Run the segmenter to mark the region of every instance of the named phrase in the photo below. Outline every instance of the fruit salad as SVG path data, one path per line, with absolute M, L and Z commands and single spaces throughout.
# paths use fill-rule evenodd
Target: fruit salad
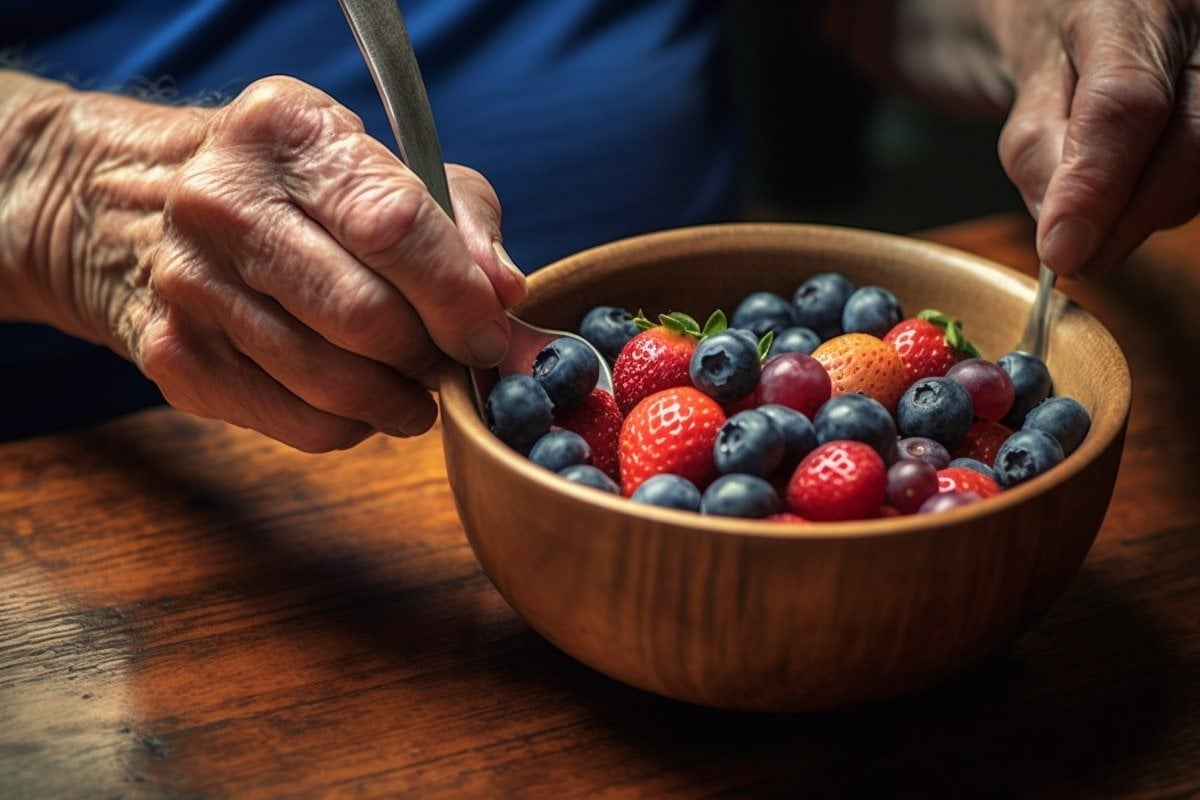
M 504 376 L 485 400 L 485 421 L 496 436 L 537 464 L 569 480 L 642 503 L 706 514 L 800 524 L 931 513 L 979 502 L 1052 469 L 1079 446 L 1091 425 L 1088 411 L 1075 398 L 1055 394 L 1047 365 L 1030 353 L 1015 350 L 990 361 L 967 339 L 962 322 L 943 310 L 925 309 L 907 317 L 893 294 L 881 286 L 856 286 L 841 273 L 825 272 L 803 281 L 790 298 L 762 290 L 745 296 L 728 317 L 718 309 L 703 322 L 677 311 L 654 318 L 612 306 L 596 306 L 581 319 L 578 332 L 612 363 L 613 392 L 597 388 L 597 355 L 572 338 L 557 339 L 540 352 L 530 373 Z

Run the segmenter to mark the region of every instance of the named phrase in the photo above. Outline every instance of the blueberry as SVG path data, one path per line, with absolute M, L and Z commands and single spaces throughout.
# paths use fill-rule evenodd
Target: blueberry
M 744 298 L 734 311 L 729 321 L 730 327 L 749 329 L 760 339 L 767 331 L 773 331 L 777 336 L 782 331 L 795 325 L 795 309 L 790 301 L 772 292 L 760 291 L 751 294 Z
M 528 456 L 531 461 L 554 472 L 559 472 L 569 466 L 591 463 L 591 448 L 583 437 L 573 431 L 561 430 L 552 430 L 537 440 L 531 449 Z
M 603 305 L 593 308 L 585 314 L 579 326 L 579 333 L 599 350 L 601 354 L 611 362 L 616 360 L 617 356 L 629 340 L 639 332 L 632 314 L 623 308 Z
M 1041 474 L 1045 472 L 1062 461 L 1064 457 L 1062 447 L 1054 437 L 1040 430 L 1018 430 L 1003 443 L 997 452 L 993 467 L 997 481 L 1001 487 L 1008 488 Z
M 991 479 L 998 482 L 994 469 L 985 463 L 976 459 L 968 457 L 959 457 L 951 459 L 948 465 L 950 467 L 961 467 L 971 469 L 982 474 Z
M 657 506 L 692 511 L 700 511 L 701 493 L 694 483 L 681 476 L 667 473 L 652 475 L 639 486 L 630 497 L 631 501 Z
M 502 441 L 523 454 L 528 454 L 534 443 L 550 430 L 553 417 L 553 404 L 542 385 L 529 375 L 512 374 L 500 379 L 490 392 L 485 403 L 485 415 L 490 429 Z
M 822 444 L 830 441 L 844 439 L 859 441 L 870 445 L 886 459 L 895 449 L 897 432 L 894 420 L 885 407 L 877 401 L 865 395 L 850 393 L 833 396 L 821 406 L 813 420 L 814 427 L 818 442 Z
M 1026 430 L 1041 430 L 1057 439 L 1065 455 L 1070 455 L 1084 439 L 1090 427 L 1091 421 L 1089 413 L 1077 400 L 1064 396 L 1047 397 L 1043 402 L 1032 408 L 1025 417 L 1022 428 Z
M 897 444 L 897 457 L 905 457 L 914 458 L 925 461 L 938 469 L 946 468 L 952 459 L 950 454 L 946 447 L 933 439 L 917 436 L 919 437 L 903 437 Z
M 1050 373 L 1043 361 L 1032 354 L 1024 351 L 1013 351 L 998 358 L 997 363 L 1008 373 L 1014 384 L 1015 396 L 1012 406 L 1001 422 L 1011 429 L 1016 430 L 1022 426 L 1026 414 L 1035 406 L 1048 397 L 1052 389 L 1052 381 Z
M 842 315 L 842 327 L 845 332 L 864 332 L 882 339 L 902 318 L 901 308 L 897 299 L 890 291 L 878 286 L 867 286 L 856 289 L 847 299 Z
M 755 410 L 769 418 L 782 433 L 784 444 L 784 451 L 781 467 L 789 470 L 795 467 L 803 457 L 816 448 L 818 442 L 813 424 L 805 414 L 790 407 L 780 404 L 769 403 L 758 406 Z
M 757 341 L 750 332 L 734 329 L 729 329 L 707 336 L 700 341 L 692 355 L 689 371 L 693 385 L 722 404 L 728 404 L 744 398 L 754 391 L 760 375 L 760 365 Z
M 768 358 L 785 352 L 798 352 L 809 356 L 821 343 L 821 338 L 810 328 L 799 326 L 793 326 L 777 332 L 772 341 L 768 354 Z
M 936 440 L 948 449 L 952 449 L 965 437 L 973 418 L 971 396 L 962 385 L 951 379 L 943 377 L 930 377 L 917 380 L 904 392 L 897 405 L 897 427 L 902 437 L 924 437 Z
M 613 479 L 600 469 L 590 464 L 571 465 L 557 473 L 566 479 L 579 484 L 604 491 L 611 494 L 620 495 L 620 489 Z
M 816 274 L 805 281 L 798 287 L 793 296 L 793 304 L 796 309 L 795 319 L 797 324 L 812 329 L 824 340 L 831 338 L 843 332 L 841 325 L 843 310 L 847 300 L 855 288 L 853 283 L 841 273 L 830 272 Z
M 713 444 L 713 459 L 718 472 L 723 474 L 734 473 L 745 473 L 765 477 L 771 474 L 781 464 L 786 448 L 783 433 L 770 417 L 754 408 L 733 414 L 722 425 Z
M 782 502 L 773 486 L 761 477 L 744 474 L 728 474 L 719 477 L 709 485 L 702 495 L 700 506 L 701 513 L 712 515 L 745 518 L 763 518 L 781 510 Z
M 555 408 L 561 409 L 570 408 L 582 402 L 596 386 L 600 371 L 599 360 L 594 351 L 583 342 L 571 337 L 560 337 L 546 345 L 536 356 L 532 368 L 532 375 L 544 388 Z

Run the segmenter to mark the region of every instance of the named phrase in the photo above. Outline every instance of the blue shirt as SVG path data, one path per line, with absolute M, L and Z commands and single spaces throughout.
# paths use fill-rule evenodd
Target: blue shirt
M 517 262 L 528 271 L 584 247 L 641 232 L 736 217 L 740 204 L 733 119 L 720 73 L 720 5 L 712 0 L 408 0 L 400 3 L 428 88 L 446 160 L 475 167 L 491 181 L 502 201 L 505 244 Z M 202 0 L 187 4 L 150 0 L 78 1 L 8 0 L 0 6 L 0 47 L 15 51 L 25 68 L 87 88 L 109 90 L 141 89 L 185 103 L 231 97 L 255 79 L 272 74 L 289 74 L 319 87 L 361 116 L 369 132 L 395 149 L 393 138 L 348 26 L 335 0 Z M 0 369 L 36 360 L 43 385 L 56 353 L 95 354 L 96 347 L 69 345 L 33 326 L 4 326 L 0 328 Z M 10 419 L 48 405 L 32 385 L 0 400 L 0 414 Z M 118 392 L 116 385 L 80 386 L 78 362 L 57 366 L 77 372 L 54 392 L 71 391 L 96 399 L 96 392 Z M 155 395 L 142 386 L 130 396 L 136 407 Z

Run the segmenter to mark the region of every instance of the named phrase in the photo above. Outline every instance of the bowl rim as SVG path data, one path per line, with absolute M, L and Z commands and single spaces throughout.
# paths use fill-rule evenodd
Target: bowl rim
M 476 411 L 467 368 L 454 362 L 444 362 L 440 378 L 440 411 L 462 425 L 489 456 L 546 491 L 562 492 L 585 506 L 652 522 L 662 526 L 737 538 L 829 540 L 889 537 L 958 527 L 968 520 L 1002 514 L 1075 477 L 1106 451 L 1126 431 L 1132 397 L 1132 381 L 1127 356 L 1106 326 L 1080 306 L 1059 293 L 1059 314 L 1082 317 L 1101 331 L 1116 358 L 1114 364 L 1119 369 L 1110 386 L 1118 391 L 1114 398 L 1119 421 L 1103 432 L 1090 431 L 1078 448 L 1054 469 L 978 503 L 929 515 L 910 515 L 840 521 L 809 521 L 797 523 L 708 515 L 632 502 L 629 498 L 568 481 L 533 463 L 494 436 Z M 559 273 L 578 269 L 580 263 L 592 264 L 598 256 L 619 259 L 634 251 L 650 262 L 656 253 L 669 249 L 678 258 L 677 243 L 701 245 L 715 238 L 773 237 L 781 240 L 821 234 L 831 243 L 849 247 L 864 241 L 884 242 L 901 249 L 921 251 L 925 255 L 988 270 L 994 278 L 1009 282 L 1032 303 L 1036 288 L 1035 279 L 999 262 L 947 245 L 910 236 L 847 226 L 796 222 L 732 222 L 682 227 L 636 235 L 582 250 L 550 264 L 529 276 L 529 293 Z

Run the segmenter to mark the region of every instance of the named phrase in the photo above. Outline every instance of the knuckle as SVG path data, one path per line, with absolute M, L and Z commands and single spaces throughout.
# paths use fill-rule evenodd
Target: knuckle
M 429 194 L 412 182 L 397 184 L 381 181 L 364 181 L 347 200 L 344 213 L 345 233 L 352 249 L 364 260 L 370 263 L 390 263 L 402 259 L 407 251 L 413 249 L 417 239 L 422 238 L 422 232 L 440 210 Z

